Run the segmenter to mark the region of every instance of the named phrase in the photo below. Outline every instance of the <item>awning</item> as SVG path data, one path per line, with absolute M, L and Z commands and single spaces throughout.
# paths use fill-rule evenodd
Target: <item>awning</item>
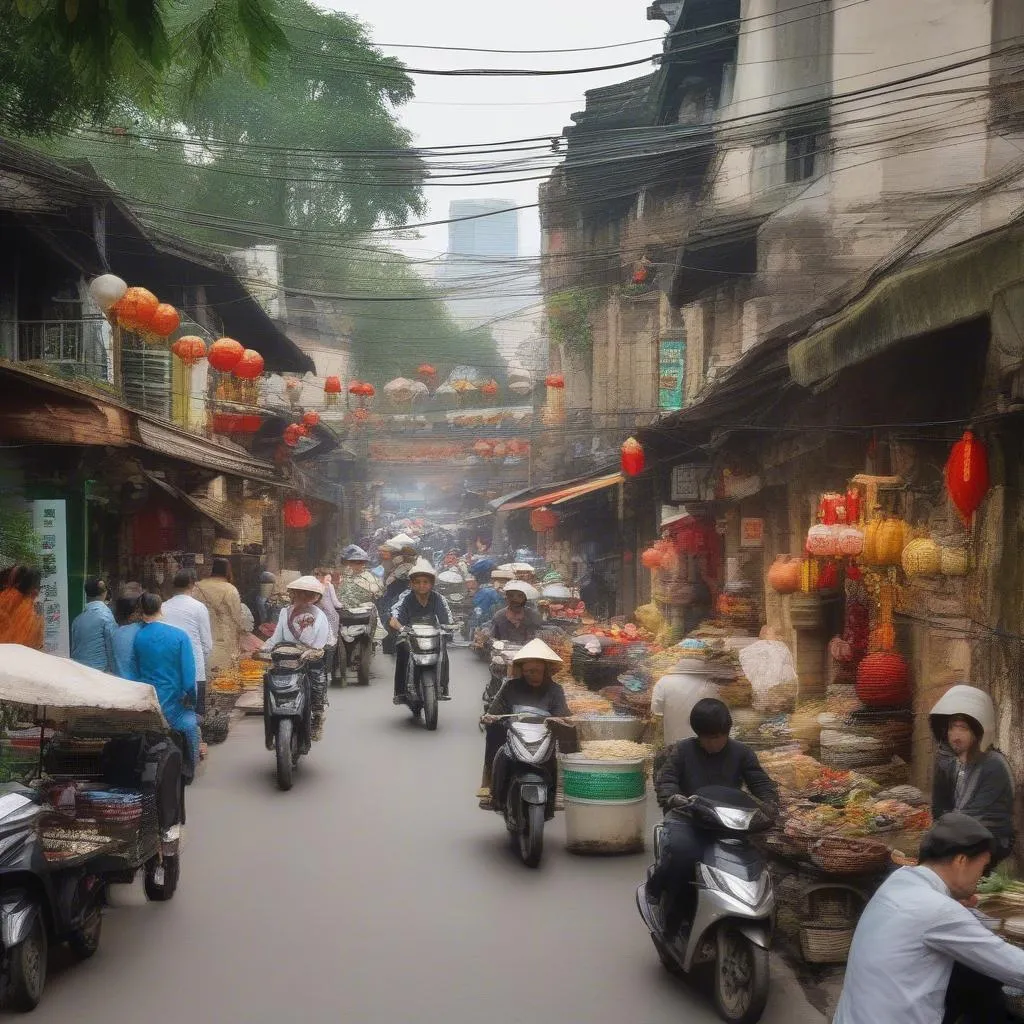
M 622 473 L 614 473 L 570 486 L 554 489 L 524 501 L 516 502 L 503 506 L 501 511 L 507 512 L 525 509 L 533 509 L 545 506 L 558 506 L 603 489 L 621 484 L 624 480 Z
M 148 481 L 173 499 L 212 521 L 221 531 L 233 539 L 239 538 L 238 520 L 233 517 L 231 506 L 209 499 L 195 497 L 178 488 L 156 474 L 143 470 L 144 475 Z
M 822 327 L 795 343 L 788 354 L 793 380 L 807 388 L 845 369 L 881 353 L 894 344 L 991 313 L 994 296 L 1024 278 L 1024 228 L 1015 225 L 933 255 L 922 257 L 876 282 Z
M 184 430 L 136 415 L 135 424 L 140 446 L 168 457 L 186 462 L 221 473 L 225 473 L 243 478 L 281 485 L 286 483 L 273 465 L 259 461 L 242 451 L 237 451 L 192 434 Z

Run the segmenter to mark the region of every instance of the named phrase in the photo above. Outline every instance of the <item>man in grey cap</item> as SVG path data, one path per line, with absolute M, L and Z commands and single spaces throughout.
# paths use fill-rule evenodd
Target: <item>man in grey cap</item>
M 1007 943 L 986 928 L 966 904 L 972 902 L 978 883 L 991 861 L 994 840 L 991 832 L 971 817 L 956 811 L 944 814 L 922 840 L 919 866 L 901 868 L 889 877 L 870 900 L 857 926 L 846 970 L 844 986 L 833 1024 L 878 1024 L 889 1021 L 904 1024 L 940 1024 L 944 1021 L 999 1022 L 1008 1019 L 1000 985 L 979 985 L 966 1000 L 964 990 L 957 993 L 958 1005 L 947 1008 L 947 992 L 955 968 L 961 967 L 996 982 L 1024 989 L 1024 951 Z

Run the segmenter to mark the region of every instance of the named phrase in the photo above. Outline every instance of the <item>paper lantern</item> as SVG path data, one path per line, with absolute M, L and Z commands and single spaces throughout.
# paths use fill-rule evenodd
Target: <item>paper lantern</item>
M 220 372 L 225 373 L 231 373 L 241 360 L 246 350 L 237 340 L 227 337 L 222 337 L 213 343 L 208 353 L 207 357 L 211 367 Z
M 255 380 L 263 374 L 265 364 L 263 358 L 257 351 L 250 349 L 245 349 L 242 356 L 233 368 L 233 372 L 236 377 L 243 380 Z
M 152 315 L 149 328 L 150 332 L 161 338 L 167 338 L 180 328 L 180 317 L 177 310 L 171 305 L 167 303 L 159 303 Z
M 302 435 L 297 424 L 290 424 L 284 429 L 283 438 L 285 444 L 290 447 L 295 447 L 298 443 Z
M 818 523 L 809 528 L 806 540 L 806 550 L 808 554 L 817 557 L 832 557 L 839 554 L 838 539 L 838 532 L 835 526 Z
M 363 382 L 360 386 L 361 389 L 359 393 L 362 397 L 371 398 L 375 396 L 376 392 L 375 386 L 368 382 Z
M 943 575 L 956 577 L 969 575 L 971 566 L 969 552 L 963 548 L 942 547 L 940 553 L 940 568 Z
M 901 563 L 904 571 L 908 577 L 921 576 L 932 576 L 941 574 L 941 554 L 939 546 L 929 538 L 917 538 L 909 542 L 904 549 L 901 556 Z
M 314 410 L 309 410 L 303 414 L 303 422 L 306 427 L 313 428 L 317 426 L 320 421 L 320 414 Z
M 548 388 L 557 390 L 561 390 L 565 388 L 565 382 L 563 374 L 549 374 L 545 379 L 545 383 Z
M 654 571 L 660 569 L 663 564 L 663 556 L 661 551 L 654 546 L 643 551 L 641 555 L 641 561 L 643 566 L 648 569 Z
M 437 376 L 437 372 L 436 368 L 429 364 L 421 364 L 417 369 L 417 375 L 425 379 L 432 379 Z
M 791 594 L 800 590 L 801 568 L 801 559 L 787 554 L 779 554 L 768 570 L 767 579 L 769 584 L 776 593 L 783 594 Z
M 283 516 L 285 526 L 292 529 L 304 529 L 311 525 L 312 517 L 308 508 L 301 499 L 289 499 L 283 505 Z
M 848 525 L 838 528 L 837 541 L 838 554 L 847 557 L 856 557 L 862 554 L 864 545 L 864 533 L 856 527 Z
M 645 454 L 642 446 L 636 438 L 630 437 L 621 445 L 621 465 L 623 472 L 630 476 L 636 476 L 645 469 Z
M 945 468 L 946 486 L 951 499 L 965 522 L 969 524 L 974 514 L 980 506 L 990 486 L 988 458 L 985 446 L 968 429 L 953 447 Z
M 326 377 L 323 390 L 326 395 L 340 395 L 342 388 L 340 377 L 333 375 Z
M 530 524 L 532 529 L 538 533 L 547 533 L 553 531 L 557 526 L 559 522 L 559 514 L 549 507 L 545 506 L 531 511 Z
M 92 298 L 99 308 L 105 312 L 118 303 L 124 296 L 128 288 L 126 282 L 118 276 L 111 274 L 105 274 L 97 277 L 89 284 L 89 291 Z
M 868 707 L 890 708 L 906 706 L 912 698 L 912 691 L 909 666 L 904 658 L 896 652 L 891 650 L 870 653 L 861 661 L 857 671 L 856 690 L 857 697 Z
M 121 298 L 112 308 L 113 317 L 119 325 L 129 330 L 141 333 L 149 330 L 153 316 L 160 304 L 156 296 L 147 289 L 140 287 L 129 287 Z
M 485 396 L 492 397 L 498 394 L 498 386 L 496 382 L 492 380 L 490 380 L 482 384 L 481 391 Z
M 192 366 L 206 357 L 206 345 L 202 338 L 191 335 L 187 335 L 178 339 L 171 347 L 172 353 L 188 366 Z

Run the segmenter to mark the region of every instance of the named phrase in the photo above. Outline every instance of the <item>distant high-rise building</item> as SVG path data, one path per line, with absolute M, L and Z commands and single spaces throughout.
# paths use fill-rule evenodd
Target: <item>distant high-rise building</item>
M 450 204 L 448 253 L 451 260 L 457 261 L 462 258 L 487 260 L 514 257 L 518 256 L 518 212 L 506 201 L 494 199 L 456 200 Z

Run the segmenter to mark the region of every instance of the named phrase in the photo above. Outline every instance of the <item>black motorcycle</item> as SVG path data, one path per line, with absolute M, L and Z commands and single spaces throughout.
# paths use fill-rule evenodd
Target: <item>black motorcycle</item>
M 264 675 L 264 714 L 265 742 L 268 750 L 276 750 L 277 781 L 280 789 L 288 791 L 293 785 L 293 771 L 302 756 L 310 752 L 312 740 L 312 724 L 314 689 L 312 674 L 323 671 L 323 661 L 312 661 L 305 657 L 303 647 L 291 644 L 278 644 L 271 653 L 271 667 Z
M 435 622 L 433 625 L 415 624 L 403 630 L 398 636 L 398 642 L 408 645 L 409 651 L 406 679 L 406 704 L 416 719 L 422 713 L 425 726 L 430 732 L 436 730 L 438 722 L 438 704 L 441 696 L 448 691 L 449 668 L 447 645 L 452 627 Z
M 337 652 L 338 664 L 336 675 L 339 685 L 344 685 L 348 669 L 356 667 L 358 686 L 369 686 L 378 619 L 376 606 L 369 602 L 364 605 L 341 611 Z

